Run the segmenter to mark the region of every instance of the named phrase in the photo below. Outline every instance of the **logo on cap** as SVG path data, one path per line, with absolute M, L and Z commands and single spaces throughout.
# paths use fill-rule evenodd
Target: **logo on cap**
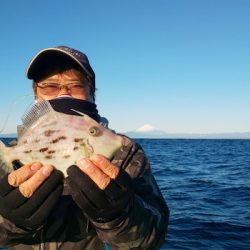
M 83 61 L 84 59 L 85 63 L 88 63 L 85 55 L 79 51 L 73 49 L 68 47 L 63 46 L 59 46 L 57 47 L 67 52 L 72 55 L 72 56 L 77 58 L 79 61 Z

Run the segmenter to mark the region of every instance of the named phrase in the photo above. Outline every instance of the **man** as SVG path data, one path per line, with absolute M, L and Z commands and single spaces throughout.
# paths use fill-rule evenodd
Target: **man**
M 90 160 L 80 158 L 76 165 L 70 166 L 67 171 L 68 176 L 64 179 L 62 174 L 51 165 L 38 162 L 23 165 L 19 162 L 13 162 L 15 170 L 0 180 L 0 246 L 4 246 L 10 249 L 75 249 L 91 249 L 95 250 L 104 249 L 159 249 L 165 238 L 168 222 L 169 211 L 151 172 L 149 163 L 141 147 L 130 139 L 124 136 L 124 142 L 111 161 L 100 155 L 96 155 Z M 99 116 L 95 103 L 95 74 L 89 63 L 87 56 L 81 52 L 65 46 L 60 46 L 41 50 L 31 61 L 27 70 L 27 77 L 33 81 L 33 88 L 36 102 L 47 99 L 57 111 L 70 114 L 71 107 L 77 108 L 105 126 L 105 121 Z M 33 194 L 28 198 L 24 191 L 27 187 Z M 16 175 L 21 176 L 17 183 Z

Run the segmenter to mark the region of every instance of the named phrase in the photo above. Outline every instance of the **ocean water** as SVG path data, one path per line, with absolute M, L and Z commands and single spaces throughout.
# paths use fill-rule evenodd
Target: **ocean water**
M 189 250 L 193 249 L 204 250 L 240 249 L 245 250 L 250 249 L 250 140 L 212 140 L 166 139 L 139 139 L 138 141 L 142 146 L 150 159 L 152 170 L 170 210 L 170 219 L 167 237 L 164 244 L 161 249 L 176 250 Z
M 160 250 L 224 250 L 250 249 L 250 140 L 212 140 L 208 139 L 204 140 L 194 139 L 136 139 L 140 144 L 146 153 L 151 163 L 152 170 L 170 210 L 170 219 L 167 238 Z M 9 139 L 4 139 L 5 143 Z

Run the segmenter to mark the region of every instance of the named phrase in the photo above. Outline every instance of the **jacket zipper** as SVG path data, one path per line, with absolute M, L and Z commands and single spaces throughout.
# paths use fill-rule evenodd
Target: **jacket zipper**
M 40 245 L 39 250 L 45 250 L 45 243 L 41 242 L 43 243 L 40 243 Z
M 40 238 L 41 241 L 39 242 L 41 242 L 39 248 L 39 250 L 45 250 L 45 242 L 43 241 L 44 237 L 44 228 L 42 228 Z

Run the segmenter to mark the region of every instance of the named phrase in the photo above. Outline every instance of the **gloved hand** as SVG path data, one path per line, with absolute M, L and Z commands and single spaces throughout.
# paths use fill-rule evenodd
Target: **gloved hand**
M 105 177 L 103 168 L 110 170 L 112 168 L 118 168 L 110 162 L 106 158 L 104 163 L 105 167 L 97 162 L 89 161 L 87 163 L 88 172 L 87 170 L 85 174 L 82 169 L 75 165 L 69 167 L 67 171 L 68 175 L 66 179 L 66 184 L 67 182 L 71 189 L 71 194 L 74 200 L 87 216 L 92 220 L 98 222 L 106 222 L 112 220 L 121 216 L 124 214 L 127 207 L 129 205 L 134 193 L 133 188 L 132 181 L 129 175 L 122 169 L 118 169 L 118 174 L 114 179 L 110 178 L 107 186 L 102 189 L 95 183 L 98 183 L 97 179 L 91 176 L 95 174 L 94 169 L 97 173 L 99 170 L 103 170 L 103 173 L 98 173 L 96 175 L 106 178 L 107 172 Z M 103 183 L 101 179 L 99 183 Z M 94 179 L 95 181 L 91 180 Z
M 63 176 L 61 172 L 55 169 L 29 198 L 24 197 L 21 193 L 18 186 L 15 187 L 9 184 L 7 175 L 0 180 L 0 213 L 2 216 L 18 226 L 31 230 L 35 229 L 42 225 L 45 221 L 56 202 L 62 192 L 63 187 L 62 182 Z

